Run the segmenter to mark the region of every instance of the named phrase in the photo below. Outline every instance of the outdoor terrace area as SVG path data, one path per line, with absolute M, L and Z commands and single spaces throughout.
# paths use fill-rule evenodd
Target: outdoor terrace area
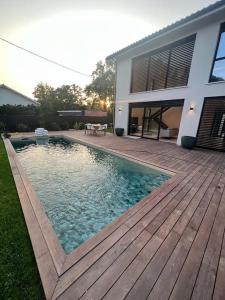
M 117 137 L 110 134 L 102 136 L 85 135 L 83 131 L 52 132 L 87 143 L 167 170 L 175 173 L 169 180 L 101 231 L 93 238 L 68 255 L 61 255 L 61 261 L 57 264 L 53 262 L 46 267 L 46 260 L 43 255 L 47 248 L 38 256 L 36 247 L 41 247 L 42 240 L 38 245 L 32 241 L 43 285 L 48 299 L 114 299 L 195 299 L 225 299 L 225 293 L 225 186 L 225 153 L 199 149 L 187 150 L 173 144 L 144 139 L 135 139 Z M 11 156 L 11 166 L 14 160 Z M 26 220 L 29 225 L 30 220 Z

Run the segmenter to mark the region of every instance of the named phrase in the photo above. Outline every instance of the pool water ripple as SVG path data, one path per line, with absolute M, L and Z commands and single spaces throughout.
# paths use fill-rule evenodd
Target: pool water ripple
M 105 226 L 111 222 L 169 178 L 168 175 L 147 167 L 107 153 L 75 142 L 71 142 L 64 139 L 51 139 L 49 144 L 43 146 L 23 141 L 13 142 L 13 145 L 18 154 L 19 159 L 39 198 L 66 253 L 70 252 L 94 235 Z

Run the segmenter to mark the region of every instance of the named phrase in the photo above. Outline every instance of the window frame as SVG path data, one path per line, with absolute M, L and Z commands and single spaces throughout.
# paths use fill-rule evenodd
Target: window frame
M 222 33 L 225 33 L 225 22 L 224 22 L 220 24 L 220 28 L 219 33 L 217 38 L 217 42 L 215 51 L 212 64 L 211 69 L 210 75 L 209 77 L 209 81 L 208 81 L 209 83 L 224 82 L 225 80 L 225 79 L 223 80 L 214 81 L 212 80 L 213 72 L 215 65 L 216 62 L 219 61 L 224 60 L 225 63 L 225 56 L 217 58 L 217 55 L 220 43 Z

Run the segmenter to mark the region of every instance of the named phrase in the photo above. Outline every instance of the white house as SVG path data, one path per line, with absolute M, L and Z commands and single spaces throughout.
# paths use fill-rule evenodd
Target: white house
M 126 135 L 138 136 L 146 138 L 161 139 L 169 141 L 175 140 L 177 144 L 181 144 L 181 137 L 185 135 L 196 136 L 198 146 L 212 149 L 225 150 L 225 1 L 222 0 L 195 13 L 107 57 L 107 60 L 116 60 L 116 94 L 115 117 L 115 126 L 124 128 Z
M 37 102 L 34 100 L 14 90 L 3 84 L 1 85 L 0 86 L 0 106 L 8 104 L 11 105 L 21 105 L 25 106 L 30 105 L 37 105 Z

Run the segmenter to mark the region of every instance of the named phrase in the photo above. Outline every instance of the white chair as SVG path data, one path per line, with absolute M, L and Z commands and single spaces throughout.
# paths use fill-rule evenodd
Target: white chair
M 106 133 L 108 126 L 107 124 L 102 125 L 104 126 L 104 133 L 106 136 Z
M 100 125 L 98 129 L 97 128 L 97 132 L 104 133 L 105 127 L 104 125 Z
M 89 132 L 90 134 L 92 131 L 92 124 L 88 123 L 89 124 L 85 124 L 85 134 Z

